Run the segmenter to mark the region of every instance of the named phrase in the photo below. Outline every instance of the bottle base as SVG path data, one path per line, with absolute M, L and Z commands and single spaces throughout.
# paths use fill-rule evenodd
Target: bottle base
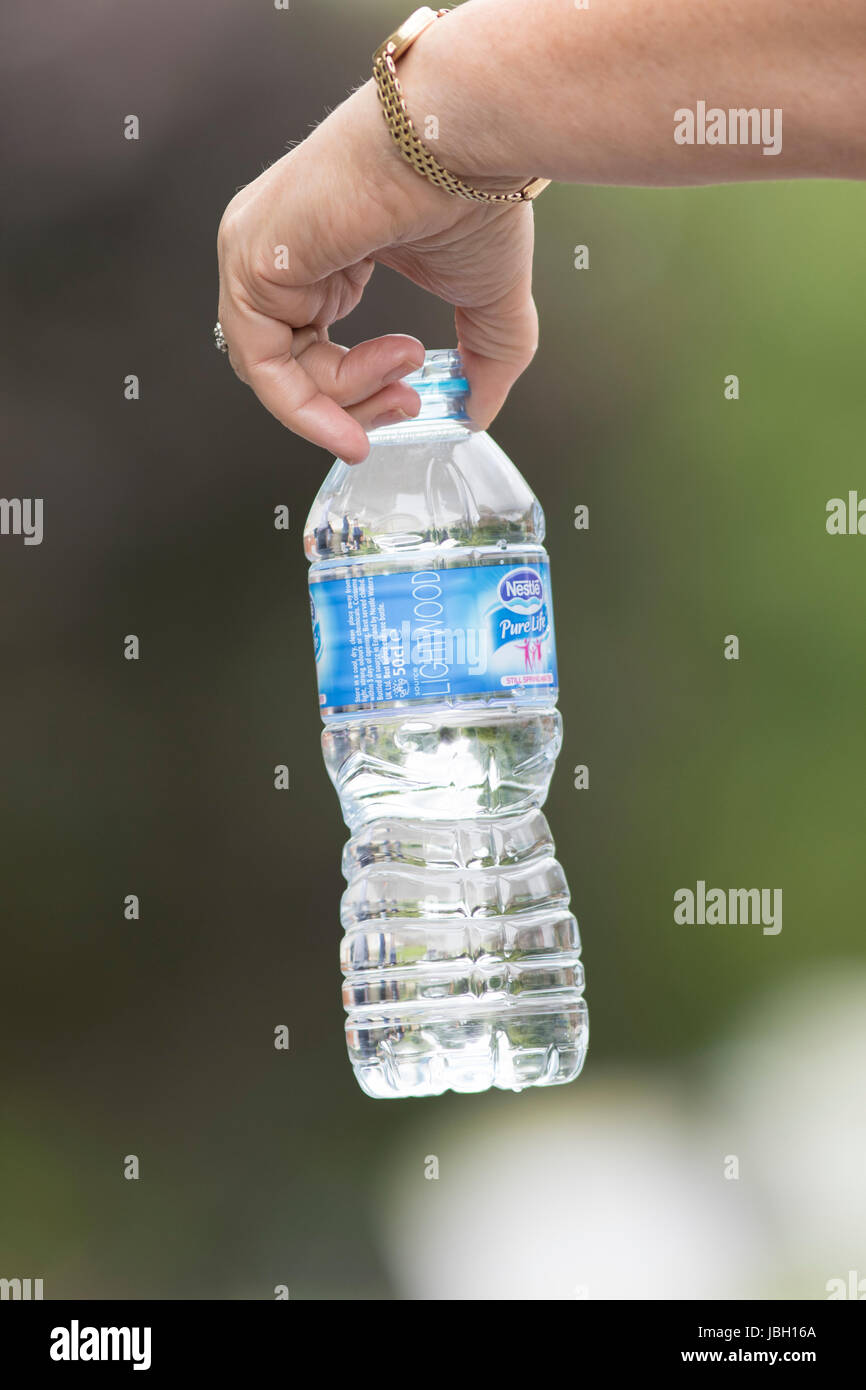
M 459 1093 L 476 1093 L 493 1088 L 518 1091 L 534 1086 L 563 1085 L 577 1078 L 582 1069 L 588 1044 L 588 1015 L 584 1000 L 577 995 L 571 1001 L 533 1008 L 516 1006 L 466 1013 L 457 1010 L 415 1022 L 402 1011 L 399 1021 L 383 1016 L 351 1020 L 347 1026 L 349 1053 L 358 1083 L 366 1094 L 376 1099 L 438 1096 L 449 1090 Z

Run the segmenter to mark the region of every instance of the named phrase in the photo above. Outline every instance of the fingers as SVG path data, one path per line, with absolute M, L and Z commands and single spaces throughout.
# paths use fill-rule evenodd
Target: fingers
M 349 413 L 367 430 L 400 422 L 404 420 L 417 417 L 421 407 L 421 401 L 418 393 L 401 383 L 387 387 L 360 405 L 349 408 Z
M 232 364 L 240 377 L 248 383 L 268 410 L 288 428 L 350 463 L 361 462 L 370 451 L 366 431 L 388 414 L 389 420 L 417 415 L 420 405 L 418 394 L 399 380 L 423 365 L 424 347 L 418 340 L 406 335 L 386 335 L 348 350 L 328 341 L 326 331 L 309 326 L 296 330 L 248 306 L 233 304 L 227 308 L 223 325 Z
M 327 342 L 316 343 L 298 357 L 301 364 L 321 390 L 338 401 L 365 431 L 417 416 L 421 403 L 418 393 L 401 380 L 424 362 L 424 347 L 418 340 L 404 335 L 389 335 L 383 338 L 367 341 L 349 350 Z
M 252 387 L 262 404 L 285 426 L 309 441 L 322 447 L 348 462 L 360 462 L 368 455 L 369 446 L 364 428 L 330 396 L 320 389 L 315 381 L 292 352 L 292 330 L 286 325 L 279 325 L 284 330 L 280 337 L 286 345 L 282 351 L 271 351 L 268 356 L 253 362 L 241 360 L 240 376 Z M 233 326 L 230 318 L 229 327 L 225 331 L 233 360 L 236 350 L 232 336 Z
M 280 423 L 302 438 L 350 464 L 360 463 L 367 457 L 370 448 L 365 427 L 322 392 L 318 391 L 295 359 L 288 354 L 283 358 L 275 358 L 257 367 L 248 381 L 262 404 Z
M 364 342 L 348 350 L 326 341 L 317 341 L 296 356 L 320 390 L 345 407 L 360 405 L 382 389 L 423 366 L 425 348 L 417 339 L 404 335 L 393 334 Z M 417 394 L 408 387 L 402 387 L 410 405 Z
M 480 429 L 486 429 L 497 415 L 514 383 L 529 365 L 536 351 L 538 339 L 538 317 L 531 291 L 531 275 L 527 274 L 516 286 L 500 299 L 482 307 L 457 307 L 455 317 L 458 341 L 470 385 L 469 413 L 474 424 Z

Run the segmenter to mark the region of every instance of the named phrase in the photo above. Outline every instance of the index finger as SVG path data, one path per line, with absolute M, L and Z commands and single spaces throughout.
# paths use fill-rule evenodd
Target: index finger
M 366 433 L 358 422 L 319 388 L 294 355 L 295 328 L 248 306 L 229 305 L 220 311 L 220 320 L 234 366 L 271 414 L 285 426 L 309 441 L 326 449 L 349 462 L 362 461 L 370 451 Z

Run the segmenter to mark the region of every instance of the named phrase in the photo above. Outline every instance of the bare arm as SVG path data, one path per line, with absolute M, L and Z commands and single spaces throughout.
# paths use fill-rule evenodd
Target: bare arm
M 400 76 L 416 126 L 423 133 L 432 115 L 438 123 L 435 151 L 440 163 L 487 189 L 519 188 L 530 176 L 606 184 L 687 185 L 753 178 L 866 178 L 866 5 L 860 0 L 589 0 L 589 10 L 570 0 L 469 0 L 429 28 L 399 63 Z M 235 370 L 283 425 L 354 463 L 368 454 L 367 428 L 416 413 L 421 402 L 400 379 L 420 363 L 424 349 L 416 339 L 393 333 L 348 351 L 330 342 L 329 329 L 356 306 L 377 263 L 386 264 L 455 306 L 455 327 L 470 379 L 472 417 L 480 427 L 489 423 L 535 352 L 538 328 L 532 293 L 533 214 L 531 204 L 491 205 L 456 198 L 429 183 L 403 160 L 386 129 L 372 82 L 366 82 L 307 138 L 231 200 L 219 228 L 220 316 Z
M 850 0 L 589 0 L 590 9 L 577 9 L 573 0 L 472 0 L 432 27 L 407 54 L 401 72 L 413 115 L 440 114 L 439 154 L 459 171 L 521 174 L 526 169 L 561 181 L 602 184 L 676 185 L 793 177 L 866 178 L 866 5 Z M 709 110 L 782 112 L 782 148 L 778 154 L 764 155 L 762 144 L 676 144 L 674 112 L 694 108 L 701 100 Z

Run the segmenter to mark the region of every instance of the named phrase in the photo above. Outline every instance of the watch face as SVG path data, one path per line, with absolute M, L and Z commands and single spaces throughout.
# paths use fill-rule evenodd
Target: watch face
M 411 45 L 429 25 L 448 11 L 436 10 L 425 6 L 415 11 L 374 53 L 374 61 L 388 53 L 395 61 L 402 56 Z
M 423 31 L 439 17 L 438 12 L 428 7 L 422 7 L 414 12 L 395 33 L 389 42 L 394 45 L 392 55 L 395 59 L 399 58 Z

